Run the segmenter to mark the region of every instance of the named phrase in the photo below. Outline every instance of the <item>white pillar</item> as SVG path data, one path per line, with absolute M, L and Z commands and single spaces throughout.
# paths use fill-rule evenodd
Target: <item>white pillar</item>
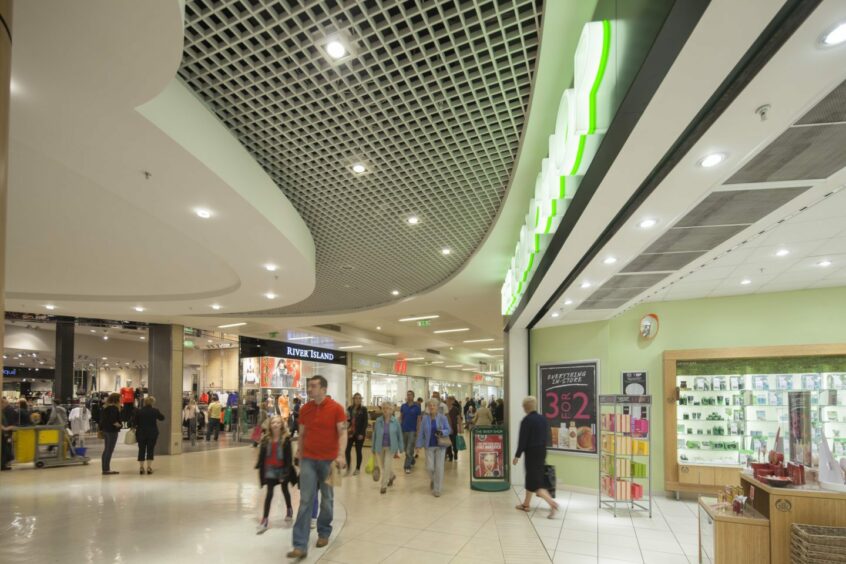
M 529 334 L 528 329 L 515 327 L 506 334 L 505 379 L 505 384 L 507 404 L 506 414 L 508 433 L 509 451 L 507 460 L 510 465 L 516 450 L 520 424 L 524 416 L 522 401 L 529 393 Z M 523 486 L 525 477 L 522 458 L 520 463 L 516 466 L 511 466 L 511 485 Z

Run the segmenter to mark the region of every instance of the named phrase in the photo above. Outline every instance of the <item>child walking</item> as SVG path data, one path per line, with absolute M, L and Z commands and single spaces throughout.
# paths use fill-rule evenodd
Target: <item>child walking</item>
M 393 457 L 404 450 L 404 443 L 402 431 L 399 423 L 393 415 L 394 411 L 394 403 L 386 401 L 382 403 L 382 415 L 376 419 L 373 436 L 373 454 L 379 464 L 373 474 L 375 482 L 381 478 L 381 494 L 385 494 L 388 487 L 392 486 L 396 476 L 393 471 Z
M 275 487 L 279 483 L 287 506 L 286 521 L 291 521 L 293 517 L 293 511 L 289 489 L 289 484 L 297 484 L 297 476 L 294 468 L 290 436 L 283 418 L 279 416 L 275 416 L 270 419 L 269 432 L 262 438 L 259 448 L 259 454 L 256 467 L 259 471 L 260 484 L 267 487 L 267 491 L 264 506 L 263 517 L 257 529 L 257 534 L 263 534 L 269 527 L 268 519 Z

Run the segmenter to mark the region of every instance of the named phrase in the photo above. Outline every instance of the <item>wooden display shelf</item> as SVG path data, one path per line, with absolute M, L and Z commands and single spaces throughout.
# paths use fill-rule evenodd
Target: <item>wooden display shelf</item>
M 743 514 L 737 515 L 728 509 L 718 508 L 717 498 L 699 497 L 700 562 L 714 564 L 763 564 L 770 561 L 770 522 L 765 516 L 753 509 L 747 509 Z

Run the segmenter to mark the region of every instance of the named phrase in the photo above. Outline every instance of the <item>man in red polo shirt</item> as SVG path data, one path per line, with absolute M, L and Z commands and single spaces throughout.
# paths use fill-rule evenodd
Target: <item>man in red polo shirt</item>
M 293 550 L 286 555 L 290 558 L 302 559 L 306 557 L 310 531 L 312 507 L 319 487 L 320 493 L 320 509 L 317 522 L 318 538 L 316 548 L 326 547 L 332 531 L 333 509 L 333 488 L 326 483 L 331 473 L 333 463 L 337 463 L 341 469 L 345 466 L 346 430 L 346 414 L 343 406 L 327 396 L 327 380 L 318 374 L 308 380 L 308 393 L 310 401 L 300 408 L 298 423 L 299 431 L 296 454 L 300 467 L 299 483 L 301 496 L 297 517 L 293 529 Z

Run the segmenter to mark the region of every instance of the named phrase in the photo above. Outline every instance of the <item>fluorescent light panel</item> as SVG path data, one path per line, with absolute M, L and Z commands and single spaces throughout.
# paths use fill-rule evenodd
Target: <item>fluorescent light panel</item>
M 240 323 L 236 323 L 221 325 L 217 327 L 219 328 L 230 328 L 244 326 L 248 324 L 245 322 L 241 322 Z
M 290 341 L 309 340 L 315 338 L 312 336 L 302 336 L 300 337 L 294 337 L 287 339 Z
M 489 351 L 501 351 L 505 349 L 502 347 L 497 347 L 495 348 L 487 348 L 484 350 Z
M 446 365 L 445 368 L 459 368 L 463 365 L 459 364 L 455 364 L 457 365 Z
M 363 348 L 363 345 L 351 345 L 347 346 L 341 346 L 337 348 L 340 350 L 356 349 Z
M 479 339 L 465 340 L 462 342 L 467 344 L 471 343 L 493 342 L 496 339 L 490 338 L 485 338 L 483 339 Z
M 399 319 L 400 322 L 407 322 L 423 320 L 436 319 L 440 317 L 439 315 L 423 315 L 421 316 L 408 317 Z
M 454 329 L 451 329 L 437 330 L 432 333 L 436 334 L 454 333 L 459 332 L 465 332 L 470 330 L 470 328 L 458 328 Z
M 377 354 L 377 356 L 382 357 L 392 356 L 396 356 L 400 354 L 397 352 L 392 352 L 390 353 L 381 353 Z
M 402 359 L 400 360 L 411 361 L 415 361 L 424 360 L 424 357 L 411 357 L 413 358 L 408 358 Z

